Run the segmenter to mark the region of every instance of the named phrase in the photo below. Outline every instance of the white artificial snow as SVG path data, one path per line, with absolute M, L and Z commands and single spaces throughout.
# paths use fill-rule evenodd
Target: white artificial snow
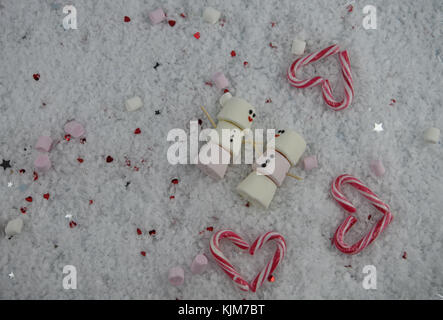
M 0 1 L 0 159 L 10 160 L 14 171 L 0 169 L 0 231 L 10 219 L 21 217 L 27 226 L 17 238 L 0 237 L 0 299 L 258 299 L 437 299 L 443 292 L 442 226 L 443 222 L 443 151 L 441 145 L 423 143 L 423 128 L 442 128 L 442 31 L 439 15 L 443 9 L 441 1 L 370 1 L 377 9 L 377 30 L 365 30 L 362 25 L 364 3 L 356 2 L 349 13 L 346 1 L 308 0 L 211 1 L 210 5 L 223 12 L 226 22 L 217 26 L 206 23 L 200 18 L 207 1 L 88 1 L 72 0 L 77 12 L 77 30 L 63 30 L 63 2 L 59 0 Z M 234 189 L 251 171 L 251 165 L 230 165 L 223 181 L 215 182 L 192 165 L 170 165 L 167 161 L 167 133 L 173 128 L 189 129 L 189 120 L 203 119 L 202 129 L 212 127 L 199 107 L 204 106 L 214 119 L 221 108 L 218 101 L 223 91 L 205 84 L 216 70 L 229 70 L 230 92 L 256 106 L 255 128 L 292 129 L 302 134 L 308 144 L 304 156 L 314 154 L 321 158 L 321 167 L 305 173 L 300 163 L 290 171 L 305 178 L 302 182 L 288 177 L 277 192 L 268 210 L 247 207 Z M 285 258 L 274 274 L 275 282 L 265 282 L 256 294 L 242 294 L 212 259 L 208 246 L 210 234 L 223 228 L 233 229 L 251 243 L 263 232 L 274 230 L 284 235 L 288 246 Z M 336 228 L 348 214 L 330 196 L 330 182 L 343 172 L 357 176 L 390 205 L 395 220 L 362 254 L 346 256 L 330 244 Z M 292 38 L 300 33 L 310 43 L 305 53 L 317 51 L 335 43 L 349 50 L 356 95 L 350 108 L 335 113 L 324 104 L 320 87 L 296 90 L 286 80 L 286 70 L 295 57 L 290 54 Z M 251 280 L 273 254 L 274 244 L 267 245 L 253 257 L 224 241 L 221 248 L 246 278 Z M 346 240 L 357 241 L 382 216 L 350 186 L 343 190 L 358 209 L 358 220 Z M 56 143 L 50 153 L 53 168 L 33 182 L 34 142 L 46 127 Z M 336 55 L 300 69 L 300 77 L 321 75 L 329 79 L 338 100 L 342 94 L 341 73 Z M 81 144 L 78 139 L 64 140 L 63 124 L 74 119 L 85 126 L 87 143 Z M 364 265 L 375 265 L 377 272 L 377 290 L 365 290 L 362 285 Z M 77 267 L 77 290 L 64 290 L 62 285 L 64 265 Z M 150 24 L 147 13 L 160 6 L 176 24 Z M 199 252 L 208 255 L 208 269 L 201 275 L 191 275 L 190 265 Z M 185 283 L 178 288 L 168 283 L 168 270 L 178 265 L 185 270 Z M 144 107 L 133 113 L 125 111 L 124 100 L 137 95 L 144 101 Z M 371 174 L 369 162 L 373 159 L 381 159 L 387 170 L 383 179 Z M 383 132 L 373 132 L 374 123 L 383 123 Z M 77 226 L 71 229 L 66 215 L 70 213 Z M 8 275 L 12 269 L 17 276 L 12 282 Z M 104 160 L 109 154 L 115 159 L 110 164 Z M 34 199 L 31 204 L 23 200 L 30 195 Z M 28 209 L 25 215 L 18 210 L 25 205 Z M 33 79 L 33 73 L 40 73 L 39 82 Z M 132 18 L 128 24 L 123 21 L 124 15 Z M 172 178 L 180 179 L 171 189 Z M 141 134 L 133 135 L 136 128 L 141 128 Z M 155 238 L 147 235 L 154 228 Z M 200 39 L 192 37 L 198 30 Z M 50 192 L 49 201 L 42 197 Z

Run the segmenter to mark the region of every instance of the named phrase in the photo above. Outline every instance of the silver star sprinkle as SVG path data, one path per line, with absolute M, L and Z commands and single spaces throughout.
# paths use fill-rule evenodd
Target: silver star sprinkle
M 15 277 L 13 272 L 12 272 L 9 274 L 7 275 L 11 278 L 9 279 L 14 279 L 14 277 Z
M 12 182 L 8 182 L 8 187 L 12 187 L 13 183 Z
M 70 219 L 72 219 L 72 214 L 67 214 L 65 217 L 65 218 Z
M 379 124 L 377 123 L 376 122 L 373 130 L 377 132 L 380 132 L 384 130 L 382 126 L 384 124 L 382 123 Z

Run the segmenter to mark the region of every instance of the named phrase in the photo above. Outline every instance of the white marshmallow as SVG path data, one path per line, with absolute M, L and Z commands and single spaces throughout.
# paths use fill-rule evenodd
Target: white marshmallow
M 294 166 L 298 161 L 301 156 L 304 152 L 306 148 L 306 143 L 301 135 L 295 132 L 290 130 L 284 130 L 284 133 L 282 133 L 277 137 L 275 139 L 275 149 L 285 156 L 290 162 Z
M 424 134 L 424 138 L 426 142 L 434 143 L 438 143 L 440 134 L 440 130 L 437 128 L 430 128 L 426 130 Z
M 240 98 L 234 97 L 227 99 L 227 97 L 223 98 L 222 96 L 221 100 L 223 100 L 223 107 L 217 117 L 219 121 L 221 120 L 230 122 L 234 124 L 243 130 L 247 128 L 250 129 L 255 118 L 255 108 L 245 100 Z
M 209 7 L 205 9 L 203 13 L 203 19 L 207 22 L 213 24 L 214 24 L 219 20 L 221 13 L 217 10 L 211 7 Z
M 125 104 L 127 111 L 132 112 L 137 110 L 143 106 L 143 103 L 140 97 L 136 96 L 135 97 L 128 99 Z
M 269 208 L 268 207 L 274 196 L 277 186 L 271 179 L 266 176 L 257 174 L 254 170 L 237 186 L 237 192 L 251 203 L 254 205 L 265 208 Z
M 229 92 L 224 93 L 221 97 L 220 96 L 219 102 L 221 106 L 224 106 L 227 101 L 232 98 L 232 94 Z
M 304 53 L 306 45 L 306 42 L 302 40 L 296 39 L 294 39 L 292 43 L 292 48 L 291 50 L 292 54 L 298 55 L 302 55 Z
M 229 122 L 223 121 L 219 121 L 215 130 L 210 132 L 210 140 L 214 143 L 218 144 L 233 155 L 233 158 L 237 158 L 241 151 L 243 135 L 241 130 L 236 126 Z
M 23 221 L 21 218 L 17 218 L 8 222 L 8 223 L 5 229 L 5 232 L 8 237 L 11 236 L 21 233 L 23 225 Z

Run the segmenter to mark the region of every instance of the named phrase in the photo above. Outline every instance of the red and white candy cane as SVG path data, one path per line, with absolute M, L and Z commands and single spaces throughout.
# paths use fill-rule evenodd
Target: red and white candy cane
M 322 85 L 322 90 L 323 98 L 330 108 L 336 111 L 342 110 L 348 107 L 352 102 L 354 94 L 353 82 L 349 57 L 347 50 L 340 51 L 340 47 L 337 45 L 333 45 L 320 51 L 309 54 L 294 61 L 287 70 L 287 77 L 291 85 L 297 88 L 308 88 L 316 86 L 320 84 Z M 329 80 L 317 75 L 311 79 L 301 80 L 296 77 L 296 72 L 302 67 L 316 61 L 337 53 L 339 53 L 339 59 L 341 66 L 344 83 L 344 98 L 340 101 L 336 101 L 333 96 Z
M 344 242 L 344 237 L 346 234 L 357 221 L 357 220 L 353 215 L 349 215 L 342 223 L 335 232 L 333 241 L 336 247 L 342 252 L 348 254 L 356 254 L 360 252 L 374 241 L 393 219 L 389 206 L 379 199 L 377 195 L 374 193 L 358 179 L 348 174 L 344 174 L 337 177 L 333 182 L 331 188 L 332 195 L 337 202 L 346 210 L 351 213 L 356 212 L 356 207 L 342 194 L 341 187 L 346 184 L 349 184 L 353 187 L 367 199 L 369 200 L 376 209 L 383 213 L 383 217 L 377 223 L 366 235 L 353 245 L 349 245 Z
M 216 261 L 223 270 L 237 285 L 242 291 L 250 291 L 255 292 L 274 271 L 284 256 L 286 251 L 286 244 L 283 236 L 275 232 L 268 232 L 257 238 L 251 247 L 241 236 L 230 230 L 222 230 L 215 233 L 212 237 L 210 243 L 210 250 Z M 220 249 L 220 241 L 225 238 L 228 239 L 241 249 L 245 250 L 249 249 L 249 253 L 252 255 L 266 243 L 269 241 L 276 241 L 277 247 L 273 257 L 250 284 L 239 274 Z

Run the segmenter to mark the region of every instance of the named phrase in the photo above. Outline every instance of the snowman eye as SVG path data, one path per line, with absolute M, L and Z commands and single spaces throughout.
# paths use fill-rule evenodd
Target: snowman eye
M 285 134 L 285 130 L 281 130 L 282 135 L 284 132 Z
M 254 112 L 251 110 L 249 110 L 249 114 L 252 114 Z
M 264 163 L 260 166 L 264 168 L 266 167 L 266 163 Z
M 254 118 L 255 118 L 256 114 L 255 113 L 251 116 Z
M 269 163 L 271 161 L 268 159 L 267 158 L 266 163 Z

